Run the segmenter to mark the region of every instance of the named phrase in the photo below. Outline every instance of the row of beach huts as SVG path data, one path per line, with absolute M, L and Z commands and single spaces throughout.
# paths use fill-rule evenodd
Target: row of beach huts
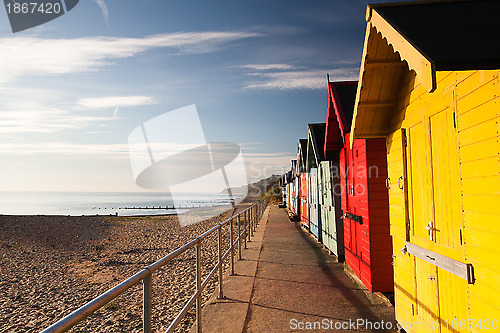
M 291 216 L 297 220 L 373 292 L 394 292 L 396 320 L 406 332 L 475 332 L 500 329 L 500 18 L 500 1 L 485 0 L 475 1 L 423 1 L 368 5 L 366 16 L 367 25 L 359 81 L 351 82 L 331 82 L 327 75 L 328 94 L 326 122 L 307 125 L 307 139 L 298 140 L 297 159 L 291 161 L 291 170 L 281 177 L 284 202 Z

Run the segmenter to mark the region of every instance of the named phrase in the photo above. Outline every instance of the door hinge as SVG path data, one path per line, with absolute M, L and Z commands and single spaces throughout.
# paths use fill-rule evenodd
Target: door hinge
M 456 114 L 457 113 L 453 112 L 453 123 L 455 130 L 457 128 L 456 121 Z

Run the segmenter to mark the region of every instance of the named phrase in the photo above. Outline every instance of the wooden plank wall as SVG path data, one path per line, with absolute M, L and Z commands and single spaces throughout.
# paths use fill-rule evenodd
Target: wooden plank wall
M 500 328 L 500 266 L 497 261 L 500 256 L 500 174 L 500 92 L 499 71 L 480 71 L 437 72 L 438 89 L 433 94 L 428 94 L 419 83 L 413 71 L 409 71 L 401 81 L 401 88 L 398 99 L 396 114 L 391 123 L 391 133 L 386 140 L 388 171 L 390 179 L 389 201 L 390 229 L 393 239 L 396 317 L 400 323 L 415 322 L 415 258 L 400 251 L 404 246 L 404 241 L 408 239 L 406 228 L 407 215 L 405 191 L 399 188 L 398 179 L 403 176 L 405 161 L 401 128 L 416 122 L 421 117 L 422 111 L 432 97 L 452 93 L 458 137 L 458 145 L 460 161 L 458 166 L 461 182 L 461 203 L 462 207 L 463 239 L 465 247 L 465 262 L 473 264 L 476 282 L 469 285 L 439 269 L 440 285 L 439 291 L 441 319 L 454 318 L 472 320 L 473 325 L 463 331 L 478 332 L 487 327 L 493 328 L 495 318 Z M 467 305 L 451 301 L 454 294 L 463 293 L 465 288 L 467 293 Z M 415 331 L 408 327 L 407 332 Z

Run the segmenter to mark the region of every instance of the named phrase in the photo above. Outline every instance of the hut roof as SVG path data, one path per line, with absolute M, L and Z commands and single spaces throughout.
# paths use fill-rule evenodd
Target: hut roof
M 344 141 L 345 135 L 350 131 L 357 89 L 357 81 L 347 81 L 345 82 L 328 82 L 328 97 L 327 120 L 325 132 L 326 132 L 323 147 L 322 147 L 324 156 L 328 159 L 329 151 L 341 149 L 344 145 Z
M 298 146 L 297 168 L 297 174 L 306 171 L 306 164 L 307 150 L 307 146 L 308 140 L 306 139 L 299 139 Z
M 497 18 L 500 8 L 500 1 L 492 0 L 442 0 L 440 1 L 417 1 L 401 3 L 368 4 L 366 15 L 367 26 L 360 72 L 360 76 L 351 129 L 351 143 L 356 138 L 383 137 L 388 134 L 389 126 L 394 112 L 400 81 L 409 70 L 415 70 L 417 80 L 430 94 L 437 88 L 436 71 L 461 70 L 483 70 L 500 68 L 500 45 L 494 38 L 500 34 L 500 22 Z
M 319 123 L 315 124 L 308 124 L 308 146 L 307 151 L 306 168 L 308 172 L 311 167 L 317 167 L 320 161 L 324 160 L 324 154 L 323 149 L 325 137 L 325 133 L 326 123 Z

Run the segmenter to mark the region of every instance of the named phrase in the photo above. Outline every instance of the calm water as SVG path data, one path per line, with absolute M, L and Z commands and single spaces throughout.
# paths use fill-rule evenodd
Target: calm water
M 113 215 L 117 213 L 121 216 L 132 215 L 150 215 L 180 213 L 184 211 L 182 207 L 176 211 L 171 209 L 152 210 L 143 208 L 165 206 L 174 207 L 173 201 L 168 193 L 113 193 L 91 192 L 0 192 L 0 214 L 15 215 L 97 215 Z M 227 203 L 228 195 L 198 194 L 190 193 L 176 196 L 177 206 L 209 206 Z M 141 207 L 141 209 L 125 209 L 125 207 Z

